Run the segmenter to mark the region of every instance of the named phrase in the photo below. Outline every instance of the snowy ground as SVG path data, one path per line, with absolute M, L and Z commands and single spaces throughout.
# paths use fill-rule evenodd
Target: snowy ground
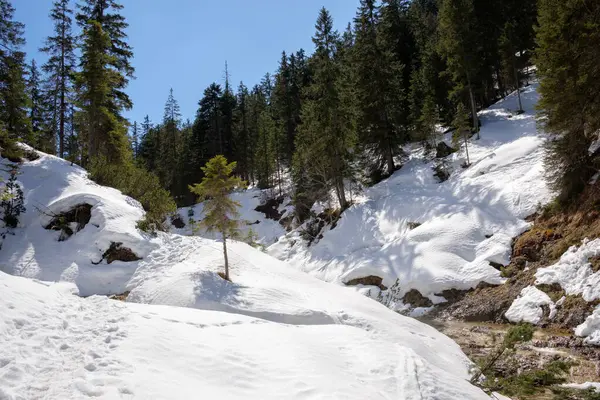
M 468 361 L 456 343 L 429 326 L 400 315 L 350 290 L 323 282 L 295 270 L 259 251 L 241 243 L 231 243 L 233 283 L 225 282 L 216 275 L 222 264 L 219 243 L 205 239 L 165 235 L 158 239 L 164 242 L 145 266 L 141 266 L 130 283 L 132 300 L 151 304 L 121 303 L 97 296 L 82 298 L 72 295 L 75 286 L 67 284 L 49 284 L 0 273 L 0 396 L 3 400 L 104 398 L 179 399 L 198 398 L 259 399 L 416 399 L 445 400 L 490 398 L 468 383 Z M 163 306 L 159 304 L 174 304 L 182 307 Z
M 21 217 L 20 224 L 3 242 L 0 258 L 0 400 L 107 398 L 111 399 L 178 399 L 201 398 L 247 399 L 422 399 L 426 400 L 489 399 L 487 395 L 468 382 L 470 362 L 455 342 L 425 324 L 399 315 L 352 290 L 318 280 L 242 242 L 229 243 L 232 283 L 223 281 L 217 274 L 223 267 L 221 244 L 210 239 L 172 234 L 145 235 L 136 229 L 136 221 L 144 216 L 138 203 L 117 191 L 92 183 L 83 169 L 42 153 L 40 159 L 22 164 L 18 178 L 23 188 L 27 210 Z M 90 223 L 65 241 L 59 242 L 59 232 L 44 229 L 51 218 L 45 214 L 59 213 L 83 202 L 92 206 Z M 142 257 L 141 261 L 94 265 L 112 242 L 121 242 Z M 120 293 L 130 289 L 129 303 L 109 300 L 99 294 Z
M 436 295 L 447 288 L 470 289 L 482 281 L 495 284 L 503 282 L 498 271 L 489 262 L 508 264 L 512 238 L 523 232 L 530 225 L 523 219 L 535 212 L 538 205 L 552 199 L 543 177 L 543 136 L 536 131 L 535 108 L 538 96 L 536 83 L 523 90 L 524 115 L 515 115 L 511 112 L 517 109 L 516 94 L 479 113 L 482 123 L 481 140 L 471 140 L 469 151 L 472 165 L 465 170 L 458 167 L 464 160 L 464 150 L 449 157 L 448 161 L 454 169 L 451 179 L 441 184 L 433 177 L 432 162 L 424 158 L 421 151 L 415 150 L 406 164 L 390 178 L 367 190 L 363 200 L 343 213 L 335 229 L 325 232 L 323 239 L 307 248 L 297 231 L 288 234 L 267 250 L 270 254 L 324 280 L 340 284 L 356 278 L 374 275 L 383 278 L 383 284 L 389 288 L 398 279 L 400 289 L 398 299 L 414 288 L 437 304 L 444 299 Z M 421 223 L 417 228 L 410 230 L 409 223 Z M 399 301 L 396 309 L 404 307 Z

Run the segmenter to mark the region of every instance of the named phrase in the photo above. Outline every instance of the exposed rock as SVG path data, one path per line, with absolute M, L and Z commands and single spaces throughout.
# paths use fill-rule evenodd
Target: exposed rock
M 437 144 L 436 149 L 436 158 L 444 158 L 448 156 L 457 151 L 457 150 L 448 145 L 444 142 L 442 141 Z
M 417 227 L 421 226 L 421 223 L 417 222 L 408 222 L 407 225 L 410 230 L 416 229 Z
M 177 215 L 177 216 L 171 218 L 171 223 L 175 228 L 180 229 L 185 228 L 186 225 L 181 216 Z
M 402 301 L 406 304 L 410 304 L 413 308 L 422 307 L 429 307 L 434 306 L 432 302 L 429 298 L 425 297 L 416 289 L 412 289 L 403 296 Z
M 450 175 L 447 168 L 442 164 L 438 164 L 433 167 L 434 172 L 434 176 L 438 179 L 440 183 L 444 182 L 449 179 Z
M 282 215 L 278 210 L 279 206 L 283 203 L 284 198 L 282 197 L 268 199 L 265 204 L 261 204 L 254 209 L 258 212 L 264 213 L 266 218 L 274 220 L 279 221 Z
M 369 286 L 376 286 L 382 290 L 387 290 L 387 287 L 382 284 L 383 279 L 380 277 L 371 275 L 366 277 L 358 278 L 353 279 L 347 282 L 345 282 L 345 285 L 350 286 L 362 285 Z
M 110 264 L 114 261 L 132 262 L 142 259 L 136 255 L 130 248 L 123 247 L 121 242 L 111 242 L 109 248 L 104 252 L 100 261 L 96 262 L 92 262 L 92 264 L 96 265 L 100 264 L 103 260 L 107 260 L 107 264 Z
M 59 241 L 63 241 L 66 240 L 75 233 L 81 231 L 89 222 L 91 218 L 91 212 L 92 206 L 86 203 L 83 203 L 75 206 L 68 211 L 53 215 L 53 217 L 49 224 L 45 226 L 45 229 L 51 230 L 60 231 Z
M 127 298 L 130 293 L 131 292 L 127 291 L 121 294 L 113 295 L 109 296 L 109 299 L 119 301 L 126 301 Z

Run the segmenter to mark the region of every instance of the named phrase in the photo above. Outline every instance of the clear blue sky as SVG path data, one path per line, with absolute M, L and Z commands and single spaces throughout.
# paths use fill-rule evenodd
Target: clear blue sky
M 134 103 L 134 108 L 125 115 L 132 121 L 141 121 L 147 113 L 153 122 L 159 122 L 162 118 L 164 104 L 171 86 L 180 105 L 183 117 L 193 119 L 204 88 L 214 81 L 222 83 L 224 75 L 224 64 L 227 59 L 234 88 L 242 80 L 249 87 L 259 82 L 265 72 L 275 72 L 282 51 L 293 52 L 303 47 L 308 54 L 313 52 L 312 36 L 319 9 L 324 6 L 331 12 L 337 29 L 342 31 L 354 15 L 359 0 L 122 0 L 123 12 L 130 26 L 128 30 L 129 42 L 134 48 L 133 64 L 136 69 L 136 79 L 131 82 L 127 90 Z M 53 0 L 13 0 L 13 5 L 16 9 L 15 19 L 26 24 L 27 53 L 29 58 L 33 57 L 41 64 L 45 59 L 37 50 L 52 31 L 52 25 L 48 16 Z

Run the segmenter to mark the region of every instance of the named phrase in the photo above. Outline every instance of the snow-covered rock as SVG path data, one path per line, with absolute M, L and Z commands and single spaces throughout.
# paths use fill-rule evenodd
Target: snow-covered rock
M 541 268 L 536 271 L 536 284 L 551 284 L 558 283 L 565 291 L 569 295 L 582 295 L 583 299 L 589 302 L 595 300 L 600 299 L 600 272 L 593 272 L 588 258 L 600 255 L 600 239 L 596 239 L 591 241 L 585 239 L 580 247 L 574 246 L 570 247 L 560 258 L 557 263 L 546 268 Z
M 525 114 L 515 115 L 509 110 L 517 110 L 516 96 L 512 95 L 479 114 L 482 122 L 481 140 L 471 139 L 469 150 L 472 165 L 464 170 L 459 166 L 464 160 L 464 148 L 447 159 L 454 171 L 449 180 L 440 184 L 433 175 L 433 162 L 424 157 L 421 149 L 413 150 L 409 161 L 390 178 L 368 189 L 361 200 L 343 213 L 335 229 L 326 231 L 321 240 L 309 247 L 300 239 L 298 231 L 291 232 L 267 249 L 270 254 L 324 280 L 341 284 L 352 279 L 373 275 L 383 278 L 383 284 L 389 287 L 399 280 L 400 297 L 414 288 L 437 304 L 441 298 L 434 295 L 446 289 L 471 289 L 481 282 L 500 284 L 504 281 L 490 262 L 508 265 L 512 239 L 528 228 L 529 224 L 523 219 L 535 212 L 539 204 L 550 200 L 552 195 L 544 180 L 543 155 L 544 136 L 536 131 L 535 106 L 538 98 L 537 83 L 524 89 L 522 95 Z M 418 227 L 410 230 L 411 223 L 421 223 Z
M 98 262 L 112 242 L 120 242 L 140 257 L 145 257 L 158 246 L 136 227 L 137 221 L 143 218 L 144 211 L 138 202 L 115 189 L 101 186 L 88 179 L 86 171 L 80 167 L 60 158 L 42 153 L 37 153 L 41 156 L 37 160 L 23 163 L 20 167 L 17 179 L 23 189 L 26 211 L 20 217 L 19 227 L 6 236 L 0 256 L 0 270 L 11 274 L 48 281 L 66 281 L 75 283 L 82 295 L 122 293 L 129 279 L 138 266 L 140 262 L 114 262 L 109 265 L 93 265 L 92 262 Z M 91 219 L 84 229 L 76 233 L 67 240 L 59 242 L 59 232 L 43 229 L 51 221 L 51 215 L 67 211 L 73 207 L 85 203 L 91 205 Z M 7 159 L 0 159 L 5 171 L 10 163 Z M 4 181 L 8 179 L 7 173 L 3 173 Z
M 72 287 L 39 282 L 0 273 L 0 399 L 74 399 L 92 397 L 102 398 L 159 399 L 218 398 L 231 399 L 315 399 L 320 398 L 353 399 L 426 399 L 431 400 L 490 399 L 485 393 L 468 382 L 469 362 L 456 343 L 427 325 L 395 313 L 383 306 L 348 289 L 326 283 L 302 273 L 245 244 L 231 242 L 232 284 L 215 275 L 222 267 L 220 244 L 210 240 L 172 235 L 161 235 L 162 246 L 152 255 L 154 262 L 140 267 L 131 282 L 131 300 L 147 302 L 153 305 L 117 302 L 101 297 L 79 298 L 71 294 Z M 159 304 L 173 304 L 185 307 L 164 306 Z
M 528 286 L 522 290 L 518 298 L 514 300 L 510 307 L 505 314 L 505 317 L 510 321 L 515 323 L 526 322 L 534 324 L 538 324 L 542 320 L 544 313 L 542 306 L 549 306 L 550 309 L 550 313 L 549 317 L 552 318 L 556 311 L 554 303 L 547 294 L 533 286 Z

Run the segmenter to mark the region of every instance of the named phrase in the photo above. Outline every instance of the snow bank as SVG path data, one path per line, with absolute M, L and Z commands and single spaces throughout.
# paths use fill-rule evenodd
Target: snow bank
M 261 252 L 241 243 L 231 243 L 232 275 L 234 283 L 225 282 L 214 273 L 221 268 L 220 245 L 209 240 L 171 235 L 160 235 L 165 244 L 152 254 L 153 262 L 139 268 L 131 283 L 131 300 L 150 302 L 154 305 L 115 302 L 96 296 L 85 299 L 70 295 L 63 285 L 50 285 L 0 273 L 0 397 L 8 399 L 122 398 L 157 399 L 219 398 L 230 399 L 386 399 L 390 398 L 436 400 L 489 399 L 488 395 L 468 383 L 468 360 L 456 343 L 427 325 L 399 315 L 353 291 L 325 283 L 293 269 Z M 170 307 L 156 304 L 173 304 L 198 308 Z
M 584 383 L 578 384 L 574 383 L 566 384 L 561 385 L 561 386 L 574 389 L 579 389 L 583 390 L 593 388 L 597 390 L 595 391 L 600 391 L 600 383 L 592 382 L 586 382 Z
M 518 298 L 514 300 L 510 307 L 505 314 L 505 317 L 510 321 L 515 323 L 526 322 L 534 324 L 538 324 L 542 320 L 544 312 L 542 306 L 550 306 L 550 318 L 552 318 L 554 312 L 555 314 L 555 307 L 554 303 L 547 294 L 538 289 L 534 286 L 528 286 L 522 290 Z
M 231 198 L 240 203 L 240 218 L 243 222 L 241 232 L 245 237 L 251 229 L 256 235 L 256 239 L 257 243 L 267 246 L 276 242 L 281 236 L 285 235 L 286 231 L 278 221 L 267 218 L 264 213 L 256 211 L 256 207 L 264 203 L 268 194 L 266 190 L 253 189 L 249 189 L 231 194 Z M 189 223 L 190 218 L 196 222 L 202 220 L 203 216 L 203 204 L 200 203 L 190 207 L 183 207 L 178 210 L 179 215 L 186 225 L 183 229 L 172 228 L 172 232 L 184 235 L 199 234 L 210 239 L 216 237 L 202 230 L 195 233 Z M 291 201 L 289 197 L 285 197 L 278 210 L 283 216 L 287 211 L 288 206 Z
M 558 283 L 565 291 L 569 295 L 582 295 L 583 299 L 589 302 L 600 299 L 600 272 L 593 272 L 591 265 L 588 260 L 592 257 L 600 255 L 600 238 L 590 241 L 585 238 L 580 247 L 573 246 L 565 252 L 557 263 L 546 268 L 540 268 L 536 273 L 536 284 L 551 284 Z
M 596 345 L 600 345 L 600 306 L 598 306 L 590 316 L 588 316 L 584 322 L 575 328 L 575 334 L 578 336 L 587 338 L 584 340 L 588 343 Z
M 435 294 L 451 288 L 470 289 L 482 281 L 494 284 L 504 283 L 499 273 L 489 262 L 508 264 L 512 239 L 530 226 L 524 219 L 535 212 L 539 203 L 544 203 L 552 197 L 543 177 L 543 145 L 545 138 L 536 132 L 535 107 L 538 97 L 536 84 L 522 90 L 524 115 L 513 115 L 509 110 L 517 110 L 516 97 L 512 95 L 481 113 L 482 127 L 480 140 L 472 140 L 469 149 L 472 165 L 465 170 L 458 167 L 463 161 L 464 151 L 449 156 L 448 161 L 455 170 L 449 181 L 439 184 L 433 175 L 432 162 L 424 157 L 420 149 L 412 151 L 410 160 L 390 178 L 367 190 L 362 200 L 344 212 L 335 229 L 325 232 L 322 240 L 308 248 L 297 231 L 289 233 L 268 249 L 270 254 L 324 280 L 341 284 L 355 278 L 373 275 L 383 277 L 383 284 L 389 287 L 399 279 L 401 297 L 413 288 L 436 303 L 441 300 Z M 408 223 L 421 223 L 418 227 L 411 230 Z
M 76 284 L 82 295 L 122 293 L 125 285 L 140 262 L 123 263 L 118 261 L 110 264 L 95 265 L 91 262 L 98 262 L 112 242 L 122 242 L 123 246 L 131 248 L 138 256 L 145 257 L 157 246 L 136 228 L 136 222 L 143 217 L 144 211 L 139 203 L 114 189 L 100 186 L 89 180 L 85 170 L 62 159 L 39 152 L 40 158 L 34 161 L 23 163 L 19 169 L 18 182 L 22 185 L 27 211 L 21 215 L 19 227 L 6 236 L 0 256 L 0 270 L 16 275 L 48 281 L 68 281 Z M 43 229 L 52 220 L 49 215 L 67 211 L 72 207 L 84 203 L 91 205 L 91 219 L 84 229 L 62 242 L 58 242 L 59 232 Z M 1 158 L 2 169 L 6 170 L 10 162 Z M 5 172 L 2 177 L 7 181 L 8 177 Z

